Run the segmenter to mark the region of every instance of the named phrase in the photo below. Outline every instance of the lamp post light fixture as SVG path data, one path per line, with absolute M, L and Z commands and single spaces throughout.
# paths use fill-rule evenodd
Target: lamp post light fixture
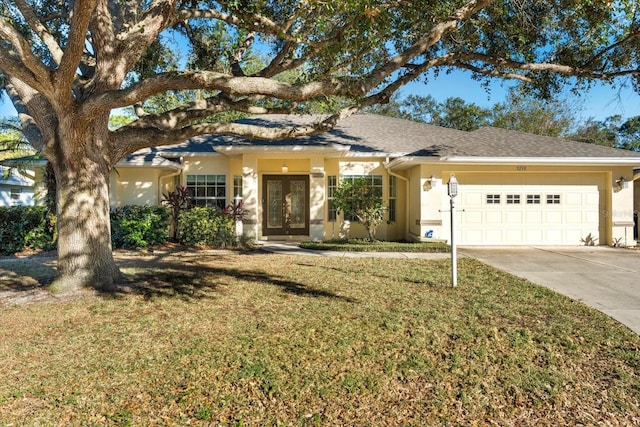
M 458 193 L 458 182 L 454 173 L 451 173 L 448 184 L 448 194 L 450 198 L 450 212 L 451 234 L 451 275 L 452 287 L 457 287 L 457 253 L 455 237 L 455 204 L 454 200 Z

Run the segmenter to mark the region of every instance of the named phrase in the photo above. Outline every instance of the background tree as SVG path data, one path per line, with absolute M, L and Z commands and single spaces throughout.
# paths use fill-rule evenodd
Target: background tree
M 335 207 L 337 211 L 342 213 L 345 218 L 353 218 L 364 226 L 367 231 L 367 239 L 371 242 L 376 241 L 376 232 L 379 225 L 383 220 L 385 208 L 382 199 L 382 195 L 380 189 L 373 186 L 369 180 L 361 178 L 353 181 L 344 181 L 334 190 L 333 201 Z
M 571 139 L 584 142 L 610 147 L 638 151 L 640 150 L 640 116 L 638 116 L 624 120 L 620 115 L 615 115 L 607 118 L 601 121 L 597 121 L 591 118 L 577 128 L 575 132 L 570 135 Z
M 386 105 L 370 107 L 366 111 L 388 116 L 407 119 L 466 131 L 472 131 L 485 126 L 491 126 L 542 135 L 558 137 L 570 134 L 575 124 L 574 118 L 577 114 L 577 109 L 572 106 L 568 100 L 552 98 L 543 100 L 534 94 L 512 89 L 504 102 L 498 103 L 489 108 L 485 108 L 456 97 L 450 97 L 439 103 L 431 96 L 421 96 L 411 95 L 401 100 L 394 96 Z
M 574 126 L 577 109 L 568 100 L 555 98 L 542 99 L 524 91 L 512 89 L 504 102 L 494 105 L 491 111 L 490 126 L 506 129 L 554 137 L 568 136 Z
M 288 138 L 328 131 L 341 119 L 365 107 L 388 101 L 396 90 L 430 70 L 445 71 L 455 68 L 469 70 L 480 83 L 492 78 L 512 79 L 530 86 L 531 90 L 544 96 L 556 93 L 566 78 L 573 76 L 579 84 L 587 85 L 592 78 L 610 82 L 627 75 L 640 90 L 640 17 L 636 0 L 601 1 L 527 0 L 427 0 L 416 2 L 353 0 L 334 2 L 311 0 L 216 1 L 184 0 L 94 0 L 72 1 L 44 0 L 6 0 L 0 3 L 0 69 L 3 87 L 17 111 L 27 140 L 51 163 L 57 181 L 58 247 L 58 277 L 52 287 L 62 290 L 86 286 L 113 290 L 121 276 L 111 253 L 109 217 L 109 172 L 120 159 L 142 148 L 176 143 L 197 135 L 215 133 L 267 139 Z M 326 119 L 306 126 L 267 128 L 227 121 L 234 114 L 303 112 L 310 100 L 339 99 Z M 130 106 L 135 111 L 135 120 L 112 131 L 108 126 L 111 111 Z M 154 108 L 153 97 L 167 93 L 175 95 L 177 103 Z M 266 64 L 255 63 L 256 50 L 269 56 Z M 186 51 L 188 57 L 176 57 L 177 51 Z M 294 75 L 294 83 L 283 77 Z

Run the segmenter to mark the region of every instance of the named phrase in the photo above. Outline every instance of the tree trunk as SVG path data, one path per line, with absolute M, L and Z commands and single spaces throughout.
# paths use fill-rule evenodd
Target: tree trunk
M 66 148 L 77 148 L 75 155 L 69 152 L 65 155 L 58 153 L 51 161 L 55 171 L 57 183 L 58 266 L 57 271 L 58 275 L 51 287 L 52 291 L 61 292 L 75 291 L 85 287 L 108 291 L 115 290 L 122 276 L 112 256 L 109 195 L 109 182 L 110 166 L 104 156 L 100 155 L 100 150 L 94 149 L 100 138 L 89 130 L 85 129 L 82 136 L 72 135 L 64 135 L 68 138 L 76 138 L 74 142 L 66 141 Z

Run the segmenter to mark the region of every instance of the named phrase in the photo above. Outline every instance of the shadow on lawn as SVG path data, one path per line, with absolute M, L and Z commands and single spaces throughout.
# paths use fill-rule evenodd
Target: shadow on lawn
M 230 255 L 226 254 L 206 255 L 195 252 L 169 253 L 160 254 L 135 254 L 131 256 L 116 255 L 117 263 L 125 276 L 118 293 L 98 293 L 103 296 L 122 297 L 127 294 L 138 294 L 150 299 L 158 297 L 192 299 L 215 298 L 218 293 L 224 292 L 235 283 L 242 281 L 258 285 L 274 286 L 289 294 L 305 297 L 337 299 L 348 302 L 356 302 L 355 300 L 324 290 L 311 287 L 306 284 L 281 275 L 266 272 L 257 266 L 253 269 L 246 266 L 241 255 Z M 55 258 L 34 257 L 21 259 L 4 259 L 0 261 L 0 302 L 4 299 L 12 301 L 20 296 L 35 292 L 48 294 L 47 287 L 55 277 Z M 268 265 L 269 260 L 265 258 L 263 265 Z M 263 252 L 255 256 L 266 256 Z
M 283 276 L 271 274 L 257 269 L 239 268 L 232 267 L 239 262 L 237 256 L 220 255 L 212 256 L 180 256 L 173 253 L 122 261 L 119 264 L 126 277 L 123 285 L 127 293 L 136 293 L 142 295 L 146 298 L 165 297 L 177 297 L 189 299 L 215 298 L 216 293 L 223 292 L 236 282 L 241 281 L 248 282 L 253 284 L 275 286 L 284 292 L 303 297 L 326 298 L 342 300 L 346 302 L 357 302 L 353 299 L 345 297 L 329 291 L 313 288 L 303 283 L 292 280 Z
M 24 258 L 8 257 L 0 260 L 0 292 L 26 292 L 44 288 L 51 283 L 56 273 L 55 266 L 56 262 L 54 257 L 43 257 Z

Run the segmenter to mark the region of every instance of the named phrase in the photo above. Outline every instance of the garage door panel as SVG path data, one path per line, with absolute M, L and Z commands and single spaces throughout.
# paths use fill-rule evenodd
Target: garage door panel
M 523 236 L 522 243 L 525 244 L 543 244 L 543 233 L 541 229 L 537 228 L 538 229 L 526 229 Z
M 505 211 L 504 214 L 504 223 L 508 225 L 518 225 L 523 223 L 523 212 L 519 211 Z
M 545 244 L 557 245 L 563 243 L 563 230 L 560 228 L 550 228 L 543 230 L 543 240 Z
M 548 211 L 544 212 L 544 222 L 548 224 L 561 224 L 562 222 L 562 212 L 560 211 Z
M 524 241 L 523 230 L 517 229 L 507 229 L 505 230 L 504 231 L 504 236 L 505 240 L 512 242 L 520 242 Z
M 566 192 L 565 195 L 565 204 L 569 206 L 582 206 L 584 203 L 583 198 L 583 194 L 579 192 Z
M 499 211 L 486 211 L 485 214 L 485 222 L 488 226 L 495 225 L 502 225 L 503 221 L 502 220 L 502 212 L 498 210 Z
M 467 229 L 463 230 L 460 230 L 460 242 L 472 242 L 474 243 L 466 243 L 469 244 L 478 245 L 482 244 L 482 233 L 481 229 Z
M 458 207 L 463 211 L 459 225 L 460 244 L 479 245 L 580 245 L 580 239 L 591 233 L 597 237 L 600 223 L 600 197 L 598 186 L 603 179 L 597 174 L 588 175 L 580 174 L 567 175 L 539 174 L 525 174 L 515 177 L 498 174 L 475 174 L 468 176 L 459 173 L 458 181 L 462 183 L 474 181 L 475 185 L 460 184 L 460 196 Z
M 478 210 L 465 210 L 464 215 L 464 220 L 466 224 L 471 225 L 479 225 L 483 224 L 483 212 Z
M 590 206 L 594 206 L 598 207 L 599 205 L 599 194 L 596 189 L 596 191 L 594 192 L 588 192 L 584 194 L 584 204 Z
M 462 201 L 463 204 L 471 206 L 480 206 L 482 202 L 482 198 L 483 194 L 482 192 L 471 192 L 467 194 L 463 194 Z
M 565 223 L 570 224 L 582 224 L 584 220 L 584 216 L 582 212 L 583 211 L 568 211 L 566 212 L 565 213 Z
M 543 224 L 543 218 L 542 211 L 538 210 L 536 211 L 525 211 L 525 223 L 528 225 L 534 225 L 538 226 Z

